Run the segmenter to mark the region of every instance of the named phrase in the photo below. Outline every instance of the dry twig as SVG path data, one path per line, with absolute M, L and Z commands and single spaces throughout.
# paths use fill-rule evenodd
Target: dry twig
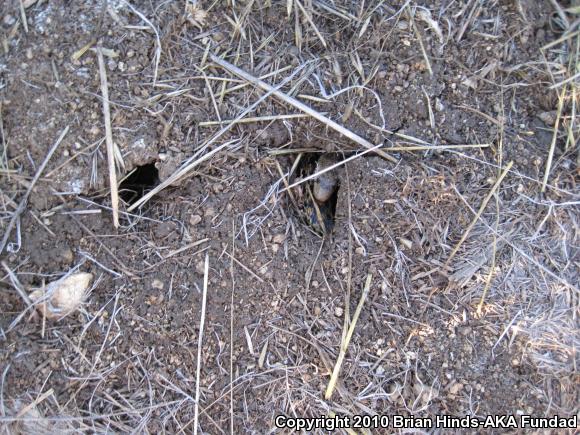
M 200 383 L 201 363 L 202 357 L 201 357 L 203 341 L 203 336 L 205 320 L 206 308 L 207 293 L 209 269 L 209 253 L 206 253 L 204 268 L 204 275 L 202 299 L 201 314 L 199 329 L 197 357 L 196 380 L 195 405 L 194 406 L 194 434 L 197 434 L 198 430 L 199 405 L 200 395 Z
M 327 401 L 331 397 L 338 379 L 339 373 L 351 339 L 363 306 L 368 295 L 373 275 L 369 274 L 366 281 L 362 294 L 354 314 L 347 333 L 341 344 L 339 354 L 330 379 L 329 383 L 325 392 L 325 398 Z
M 113 223 L 115 228 L 119 228 L 119 200 L 115 159 L 114 144 L 113 142 L 109 99 L 107 78 L 101 44 L 97 45 L 97 54 L 101 86 L 103 113 L 104 118 L 108 168 L 109 172 L 109 180 L 111 196 L 111 203 L 113 215 Z
M 552 140 L 550 146 L 543 179 L 541 189 L 542 194 L 545 191 L 549 176 L 550 172 L 556 144 L 561 116 L 566 93 L 566 86 L 564 86 L 560 95 L 558 105 L 555 124 L 554 126 Z

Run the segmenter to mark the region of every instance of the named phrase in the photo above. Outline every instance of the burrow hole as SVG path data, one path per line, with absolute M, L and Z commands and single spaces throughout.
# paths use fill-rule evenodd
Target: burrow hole
M 324 218 L 326 227 L 328 232 L 332 231 L 335 221 L 338 196 L 338 192 L 340 188 L 340 177 L 334 191 L 328 200 L 322 203 L 317 203 L 320 211 Z M 321 157 L 321 153 L 305 153 L 302 157 L 297 166 L 295 180 L 299 178 L 305 178 L 313 174 L 317 171 L 317 163 Z M 302 199 L 303 203 L 298 205 L 304 210 L 306 210 L 305 216 L 311 226 L 316 225 L 316 214 L 312 211 L 310 198 L 306 191 L 305 186 L 302 186 Z M 337 154 L 335 155 L 327 155 L 327 159 L 330 157 L 338 162 L 343 158 Z M 316 181 L 311 179 L 308 183 L 311 189 Z M 337 172 L 340 168 L 334 169 Z
M 126 204 L 130 205 L 136 202 L 157 185 L 159 184 L 159 177 L 158 170 L 154 163 L 148 163 L 141 166 L 138 166 L 131 171 L 122 181 L 119 186 L 119 196 Z

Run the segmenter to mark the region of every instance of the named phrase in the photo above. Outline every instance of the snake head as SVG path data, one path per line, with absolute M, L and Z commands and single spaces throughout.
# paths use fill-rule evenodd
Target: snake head
M 323 203 L 329 200 L 336 190 L 338 185 L 338 181 L 334 175 L 329 173 L 325 173 L 320 176 L 315 180 L 313 188 L 313 193 L 314 197 L 319 203 Z
M 328 201 L 336 191 L 339 183 L 337 170 L 335 169 L 319 175 L 314 181 L 313 186 L 313 194 L 315 199 L 320 203 L 324 203 Z M 317 173 L 331 166 L 337 162 L 336 157 L 329 155 L 324 155 L 317 161 L 316 168 Z

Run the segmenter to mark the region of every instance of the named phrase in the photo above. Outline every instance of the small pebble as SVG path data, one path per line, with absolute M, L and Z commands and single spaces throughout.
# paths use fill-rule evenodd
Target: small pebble
M 3 22 L 6 26 L 10 26 L 14 24 L 16 21 L 16 20 L 12 15 L 8 14 L 4 16 Z
M 400 238 L 400 241 L 403 246 L 408 249 L 412 249 L 412 242 L 409 240 L 404 238 Z
M 201 216 L 197 215 L 192 215 L 189 220 L 189 222 L 191 226 L 195 226 L 201 222 L 202 220 Z
M 283 243 L 286 237 L 285 234 L 279 233 L 281 234 L 278 234 L 274 235 L 273 239 L 272 239 L 274 243 L 278 243 L 279 244 Z
M 397 24 L 397 28 L 400 30 L 406 30 L 410 27 L 409 26 L 408 22 L 404 20 L 400 20 Z
M 66 247 L 65 246 L 61 252 L 60 256 L 65 263 L 68 264 L 72 263 L 74 260 L 74 254 L 72 250 L 70 248 Z
M 449 389 L 450 394 L 455 395 L 457 395 L 463 388 L 463 384 L 459 382 L 457 382 L 453 384 Z
M 543 112 L 538 114 L 537 117 L 548 126 L 554 126 L 556 121 L 557 116 L 557 112 L 555 111 L 552 111 L 548 112 Z

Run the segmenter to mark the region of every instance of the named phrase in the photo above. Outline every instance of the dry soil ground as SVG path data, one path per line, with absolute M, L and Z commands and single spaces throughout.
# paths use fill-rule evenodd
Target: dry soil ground
M 197 404 L 199 428 L 208 433 L 257 433 L 272 431 L 276 414 L 304 417 L 337 414 L 471 415 L 520 414 L 573 416 L 578 413 L 579 200 L 578 177 L 578 4 L 557 0 L 303 1 L 125 1 L 5 0 L 0 7 L 1 237 L 8 232 L 0 275 L 0 418 L 4 432 L 193 432 Z M 340 179 L 333 232 L 322 238 L 310 230 L 285 189 L 298 155 L 311 160 L 331 151 L 352 160 L 336 170 Z M 83 306 L 63 319 L 49 320 L 38 314 L 26 295 L 72 270 L 92 273 L 95 280 Z M 365 147 L 288 103 L 257 88 L 212 61 L 212 55 L 226 60 L 374 144 L 382 144 L 392 160 L 370 153 L 354 158 Z M 98 46 L 103 54 L 120 195 L 120 228 L 113 226 Z M 368 275 L 372 278 L 331 398 L 323 396 Z M 129 212 L 130 204 L 193 161 L 183 177 Z M 39 171 L 53 143 L 69 127 L 43 171 Z M 207 302 L 203 306 L 204 276 L 208 277 Z

